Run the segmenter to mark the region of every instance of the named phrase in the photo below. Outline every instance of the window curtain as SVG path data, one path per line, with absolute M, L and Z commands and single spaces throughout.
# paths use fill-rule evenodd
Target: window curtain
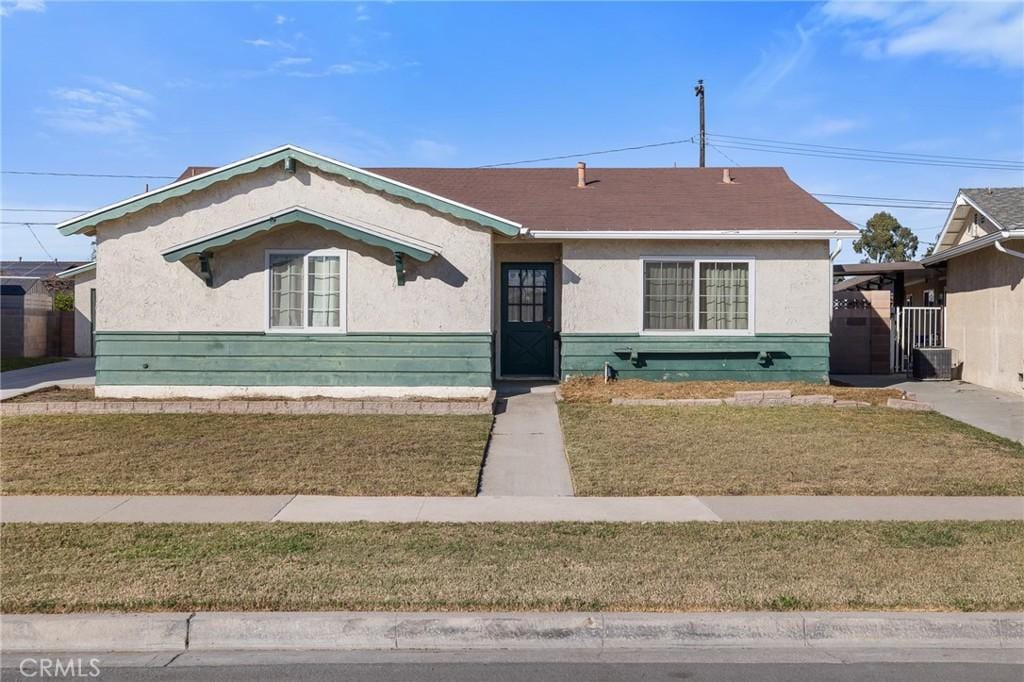
M 308 327 L 326 327 L 335 328 L 340 326 L 340 258 L 336 256 L 313 256 L 308 259 Z
M 302 327 L 302 279 L 303 255 L 272 254 L 270 258 L 271 280 L 270 327 L 294 328 Z
M 644 330 L 693 330 L 693 290 L 694 266 L 692 262 L 645 262 L 644 283 Z
M 702 263 L 700 277 L 700 328 L 729 330 L 748 329 L 748 288 L 748 263 Z

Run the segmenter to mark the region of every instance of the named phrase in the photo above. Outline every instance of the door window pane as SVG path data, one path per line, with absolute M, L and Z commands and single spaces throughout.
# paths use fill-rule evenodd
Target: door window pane
M 700 263 L 700 289 L 699 304 L 701 329 L 742 330 L 748 328 L 749 290 L 749 267 L 747 263 Z
M 303 286 L 302 278 L 303 268 L 303 255 L 270 254 L 270 327 L 275 328 L 301 328 L 303 324 L 302 316 Z
M 310 256 L 308 260 L 308 327 L 321 327 L 336 328 L 340 326 L 340 256 Z
M 693 316 L 694 263 L 682 261 L 650 261 L 644 263 L 644 279 L 643 324 L 645 330 L 692 330 L 694 321 Z

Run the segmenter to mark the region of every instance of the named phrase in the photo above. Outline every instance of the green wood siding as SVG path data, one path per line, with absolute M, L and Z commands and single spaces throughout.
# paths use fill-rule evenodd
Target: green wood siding
M 829 334 L 813 335 L 758 334 L 751 336 L 685 336 L 590 334 L 562 333 L 562 376 L 602 374 L 605 361 L 617 372 L 619 377 L 659 381 L 707 380 L 794 381 L 825 382 L 828 374 Z M 634 366 L 628 355 L 618 354 L 614 351 L 628 347 L 666 352 L 642 354 L 640 366 Z M 758 363 L 758 353 L 762 351 L 772 351 L 772 363 L 766 367 Z
M 97 383 L 101 385 L 208 385 L 231 386 L 491 386 L 491 335 L 487 333 L 446 334 L 361 334 L 331 335 L 315 334 L 106 332 L 96 334 Z

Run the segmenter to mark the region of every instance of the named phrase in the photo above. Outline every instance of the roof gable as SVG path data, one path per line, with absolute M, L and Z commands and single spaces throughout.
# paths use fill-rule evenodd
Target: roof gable
M 171 199 L 187 195 L 240 175 L 252 173 L 280 162 L 291 170 L 296 162 L 332 175 L 338 175 L 367 187 L 395 197 L 405 199 L 459 219 L 467 220 L 492 229 L 507 236 L 518 235 L 521 226 L 517 223 L 416 187 L 290 145 L 286 145 L 228 165 L 181 179 L 165 186 L 58 224 L 61 234 L 68 235 L 92 231 L 100 223 L 117 219 Z

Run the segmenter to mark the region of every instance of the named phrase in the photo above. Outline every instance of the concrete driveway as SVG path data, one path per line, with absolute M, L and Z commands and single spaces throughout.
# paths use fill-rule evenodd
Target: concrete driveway
M 72 358 L 64 361 L 4 372 L 0 376 L 0 400 L 4 400 L 12 397 L 43 388 L 61 385 L 76 385 L 91 386 L 95 384 L 95 358 Z
M 902 375 L 833 375 L 831 379 L 855 386 L 874 387 L 891 387 L 914 393 L 918 400 L 931 403 L 938 412 L 994 434 L 1024 443 L 1024 392 L 1018 395 L 994 390 L 961 381 L 920 381 L 908 380 Z

